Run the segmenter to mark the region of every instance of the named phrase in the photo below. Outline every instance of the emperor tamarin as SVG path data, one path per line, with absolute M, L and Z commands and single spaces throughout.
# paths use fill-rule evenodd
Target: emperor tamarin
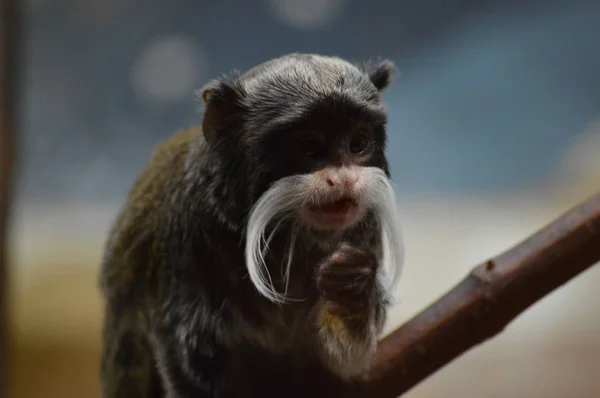
M 386 309 L 399 278 L 403 254 L 399 216 L 385 152 L 387 115 L 379 93 L 389 85 L 396 69 L 391 61 L 384 60 L 357 65 L 336 57 L 294 53 L 265 62 L 246 72 L 210 82 L 199 92 L 204 112 L 201 126 L 187 128 L 157 147 L 146 169 L 139 175 L 109 234 L 101 267 L 101 286 L 105 303 L 102 369 L 102 386 L 104 398 L 299 397 L 350 397 L 358 391 L 351 386 L 366 372 L 386 317 Z

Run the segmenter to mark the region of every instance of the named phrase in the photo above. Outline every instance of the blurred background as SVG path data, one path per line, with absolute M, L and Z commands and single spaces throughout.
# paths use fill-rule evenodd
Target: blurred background
M 400 294 L 401 303 L 393 309 L 387 330 L 397 327 L 457 283 L 474 265 L 515 244 L 600 188 L 600 1 L 385 0 L 263 0 L 259 1 L 125 0 L 21 0 L 24 21 L 19 121 L 21 128 L 15 204 L 10 231 L 11 332 L 15 339 L 12 385 L 13 398 L 99 398 L 99 339 L 102 317 L 97 281 L 98 265 L 107 231 L 133 180 L 148 159 L 152 147 L 178 129 L 201 120 L 194 92 L 208 79 L 291 52 L 316 52 L 360 61 L 380 56 L 395 60 L 401 75 L 384 95 L 390 112 L 388 152 L 405 219 L 407 261 Z M 571 282 L 523 314 L 499 337 L 461 357 L 406 395 L 410 398 L 467 397 L 579 398 L 600 397 L 600 302 L 597 297 L 600 271 L 597 267 Z

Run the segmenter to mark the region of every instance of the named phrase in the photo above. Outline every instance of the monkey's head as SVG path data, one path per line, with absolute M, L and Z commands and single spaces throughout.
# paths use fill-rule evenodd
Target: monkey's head
M 356 225 L 368 214 L 375 214 L 379 222 L 383 247 L 383 267 L 390 288 L 398 281 L 402 261 L 402 239 L 394 191 L 389 179 L 388 163 L 385 155 L 387 114 L 379 95 L 390 83 L 395 72 L 395 65 L 389 60 L 358 66 L 339 58 L 307 54 L 292 54 L 263 63 L 240 76 L 210 82 L 202 91 L 205 107 L 203 131 L 210 148 L 222 164 L 232 164 L 231 188 L 245 197 L 248 217 L 245 229 L 247 266 L 253 283 L 262 294 L 273 301 L 282 301 L 285 297 L 274 289 L 263 259 L 266 230 L 272 235 L 283 221 L 293 221 L 290 236 L 292 249 L 297 233 L 323 232 L 340 233 Z

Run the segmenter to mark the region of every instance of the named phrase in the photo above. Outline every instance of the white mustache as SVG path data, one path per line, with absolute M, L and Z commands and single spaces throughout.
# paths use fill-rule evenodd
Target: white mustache
M 296 217 L 299 210 L 308 203 L 314 202 L 318 191 L 314 189 L 315 182 L 312 174 L 287 176 L 274 183 L 261 197 L 253 207 L 247 224 L 245 254 L 246 264 L 251 281 L 261 295 L 273 302 L 282 303 L 288 300 L 286 294 L 296 237 L 298 228 L 294 227 L 290 237 L 290 244 L 287 249 L 286 270 L 284 276 L 286 284 L 286 291 L 282 294 L 275 289 L 264 259 L 264 254 L 268 250 L 270 241 L 283 221 Z M 402 272 L 404 259 L 404 248 L 400 217 L 395 193 L 392 183 L 381 169 L 374 167 L 361 167 L 359 173 L 362 184 L 357 193 L 362 206 L 373 210 L 379 222 L 383 255 L 379 279 L 389 298 L 393 300 L 396 286 L 398 285 Z M 265 239 L 266 230 L 274 222 L 269 238 Z

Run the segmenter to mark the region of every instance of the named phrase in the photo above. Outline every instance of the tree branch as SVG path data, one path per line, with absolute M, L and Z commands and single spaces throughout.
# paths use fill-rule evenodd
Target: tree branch
M 6 262 L 7 253 L 6 232 L 10 198 L 11 178 L 14 160 L 14 136 L 16 113 L 16 84 L 17 62 L 17 15 L 16 2 L 12 0 L 1 0 L 0 19 L 0 397 L 7 397 L 9 378 L 7 372 L 8 341 L 8 329 L 7 298 L 8 276 Z
M 471 348 L 497 335 L 516 317 L 540 299 L 596 263 L 600 261 L 600 193 L 560 217 L 555 221 L 521 243 L 496 257 L 474 268 L 470 274 L 443 297 L 381 341 L 373 361 L 369 381 L 365 386 L 365 398 L 394 398 L 401 395 Z

